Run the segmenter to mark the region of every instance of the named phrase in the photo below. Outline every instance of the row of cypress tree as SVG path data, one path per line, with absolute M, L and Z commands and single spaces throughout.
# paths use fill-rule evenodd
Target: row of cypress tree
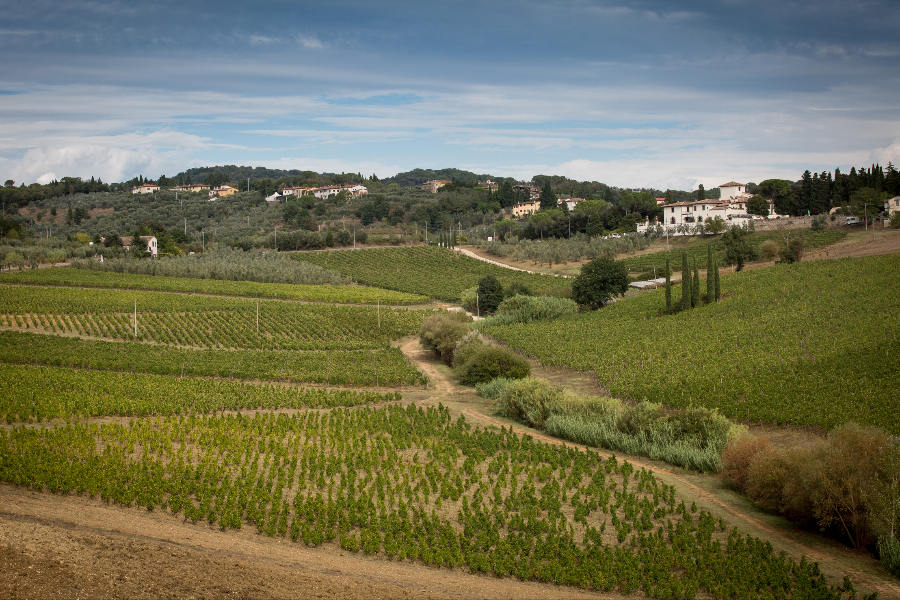
M 671 271 L 669 258 L 666 262 L 666 284 L 665 289 L 666 311 L 669 314 L 701 306 L 702 300 L 700 293 L 700 281 L 696 258 L 693 262 L 693 269 L 690 268 L 687 253 L 683 251 L 682 258 L 682 294 L 679 304 L 673 309 L 671 285 Z M 718 263 L 713 259 L 712 246 L 707 245 L 708 253 L 706 287 L 706 302 L 719 301 L 721 295 Z

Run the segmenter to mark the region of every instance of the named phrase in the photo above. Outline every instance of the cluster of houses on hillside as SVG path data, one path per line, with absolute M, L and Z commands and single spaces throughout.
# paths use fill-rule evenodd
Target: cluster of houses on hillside
M 355 185 L 335 185 L 319 187 L 286 187 L 280 192 L 276 192 L 266 198 L 267 202 L 274 203 L 279 202 L 290 196 L 298 196 L 311 195 L 319 199 L 326 199 L 337 195 L 342 192 L 348 193 L 351 198 L 358 198 L 363 195 L 368 194 L 368 189 L 362 185 L 357 184 Z
M 334 196 L 343 191 L 349 193 L 351 197 L 356 198 L 368 193 L 368 189 L 364 185 L 335 185 L 320 187 L 286 187 L 281 192 L 277 192 L 266 198 L 267 202 L 278 202 L 289 196 L 313 195 L 318 199 L 324 199 Z M 210 202 L 217 198 L 229 196 L 239 191 L 238 189 L 227 185 L 212 188 L 205 184 L 188 184 L 170 187 L 171 191 L 200 192 L 208 189 Z M 160 185 L 146 183 L 132 188 L 132 194 L 147 194 L 156 192 L 160 190 Z

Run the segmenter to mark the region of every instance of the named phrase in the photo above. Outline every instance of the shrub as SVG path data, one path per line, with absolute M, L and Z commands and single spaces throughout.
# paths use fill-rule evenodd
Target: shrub
M 458 369 L 462 367 L 468 360 L 473 355 L 488 344 L 485 338 L 477 331 L 470 331 L 457 341 L 453 356 L 453 366 Z
M 765 260 L 774 260 L 778 256 L 779 250 L 778 244 L 773 240 L 767 240 L 761 244 L 760 248 L 760 252 L 762 256 Z
M 781 257 L 785 262 L 792 263 L 798 262 L 802 259 L 805 249 L 805 244 L 803 238 L 794 238 L 789 241 L 786 247 L 781 250 Z
M 454 350 L 458 341 L 469 332 L 468 323 L 472 319 L 463 311 L 452 311 L 443 314 L 433 315 L 425 319 L 419 333 L 420 341 L 426 348 L 432 351 L 448 365 L 452 364 Z
M 462 291 L 460 298 L 460 305 L 464 310 L 474 314 L 480 313 L 480 304 L 477 300 L 477 287 L 472 287 Z
M 890 223 L 890 227 L 896 229 L 900 229 L 900 211 L 893 211 L 891 215 L 889 223 Z
M 758 437 L 748 434 L 744 434 L 730 440 L 723 451 L 722 456 L 722 478 L 732 483 L 740 492 L 745 492 L 747 488 L 750 466 L 754 458 L 761 452 L 767 452 L 770 448 L 770 444 L 767 438 Z
M 811 223 L 811 228 L 815 231 L 824 231 L 827 226 L 827 217 L 824 215 L 813 216 Z
M 505 348 L 489 346 L 484 346 L 470 356 L 466 363 L 461 366 L 458 371 L 461 383 L 472 385 L 489 381 L 497 377 L 504 377 L 514 379 L 524 378 L 530 376 L 530 363 L 524 358 Z
M 514 419 L 532 427 L 541 429 L 549 417 L 560 408 L 563 393 L 543 380 L 528 378 L 510 384 L 501 391 L 497 406 L 498 414 Z
M 579 306 L 573 301 L 569 299 L 546 296 L 541 297 L 517 295 L 501 302 L 497 308 L 495 316 L 484 321 L 482 325 L 505 325 L 517 323 L 528 323 L 541 320 L 552 320 L 563 316 L 576 314 Z
M 504 390 L 515 382 L 520 380 L 498 377 L 487 382 L 478 384 L 475 386 L 478 394 L 485 398 L 497 400 Z
M 878 539 L 877 547 L 879 558 L 886 568 L 895 576 L 900 577 L 900 539 L 883 536 Z

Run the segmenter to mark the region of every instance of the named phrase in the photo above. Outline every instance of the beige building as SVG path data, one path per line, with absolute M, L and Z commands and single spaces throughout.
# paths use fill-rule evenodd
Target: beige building
M 425 190 L 431 191 L 432 193 L 436 193 L 442 187 L 450 183 L 450 180 L 432 180 L 421 184 L 421 188 Z
M 170 188 L 171 190 L 176 191 L 197 192 L 209 189 L 209 185 L 203 184 L 184 184 L 186 185 L 181 185 Z
M 154 193 L 160 189 L 160 185 L 147 184 L 143 184 L 143 185 L 132 188 L 132 194 L 141 194 Z
M 513 207 L 512 213 L 515 218 L 519 218 L 531 215 L 539 211 L 540 209 L 540 201 L 533 201 L 520 203 Z

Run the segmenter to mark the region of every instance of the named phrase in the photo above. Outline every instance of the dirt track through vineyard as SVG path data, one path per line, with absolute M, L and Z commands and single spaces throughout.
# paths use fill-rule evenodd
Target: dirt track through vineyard
M 900 585 L 888 575 L 878 562 L 869 556 L 822 537 L 795 528 L 788 522 L 756 510 L 749 502 L 727 488 L 714 476 L 699 474 L 641 457 L 625 456 L 636 467 L 653 471 L 661 481 L 675 486 L 687 504 L 694 501 L 703 508 L 723 517 L 728 525 L 736 527 L 742 532 L 770 541 L 777 550 L 781 550 L 798 560 L 804 555 L 810 560 L 818 562 L 830 580 L 838 582 L 848 573 L 856 586 L 879 592 L 879 596 L 885 598 L 900 598 Z M 544 442 L 583 449 L 587 446 L 562 440 L 504 418 L 494 416 L 488 403 L 476 400 L 470 389 L 457 384 L 447 370 L 413 339 L 401 344 L 401 350 L 430 377 L 429 387 L 435 400 L 439 400 L 452 411 L 463 415 L 469 423 L 487 426 L 510 428 Z M 623 455 L 596 448 L 590 448 L 602 456 Z

